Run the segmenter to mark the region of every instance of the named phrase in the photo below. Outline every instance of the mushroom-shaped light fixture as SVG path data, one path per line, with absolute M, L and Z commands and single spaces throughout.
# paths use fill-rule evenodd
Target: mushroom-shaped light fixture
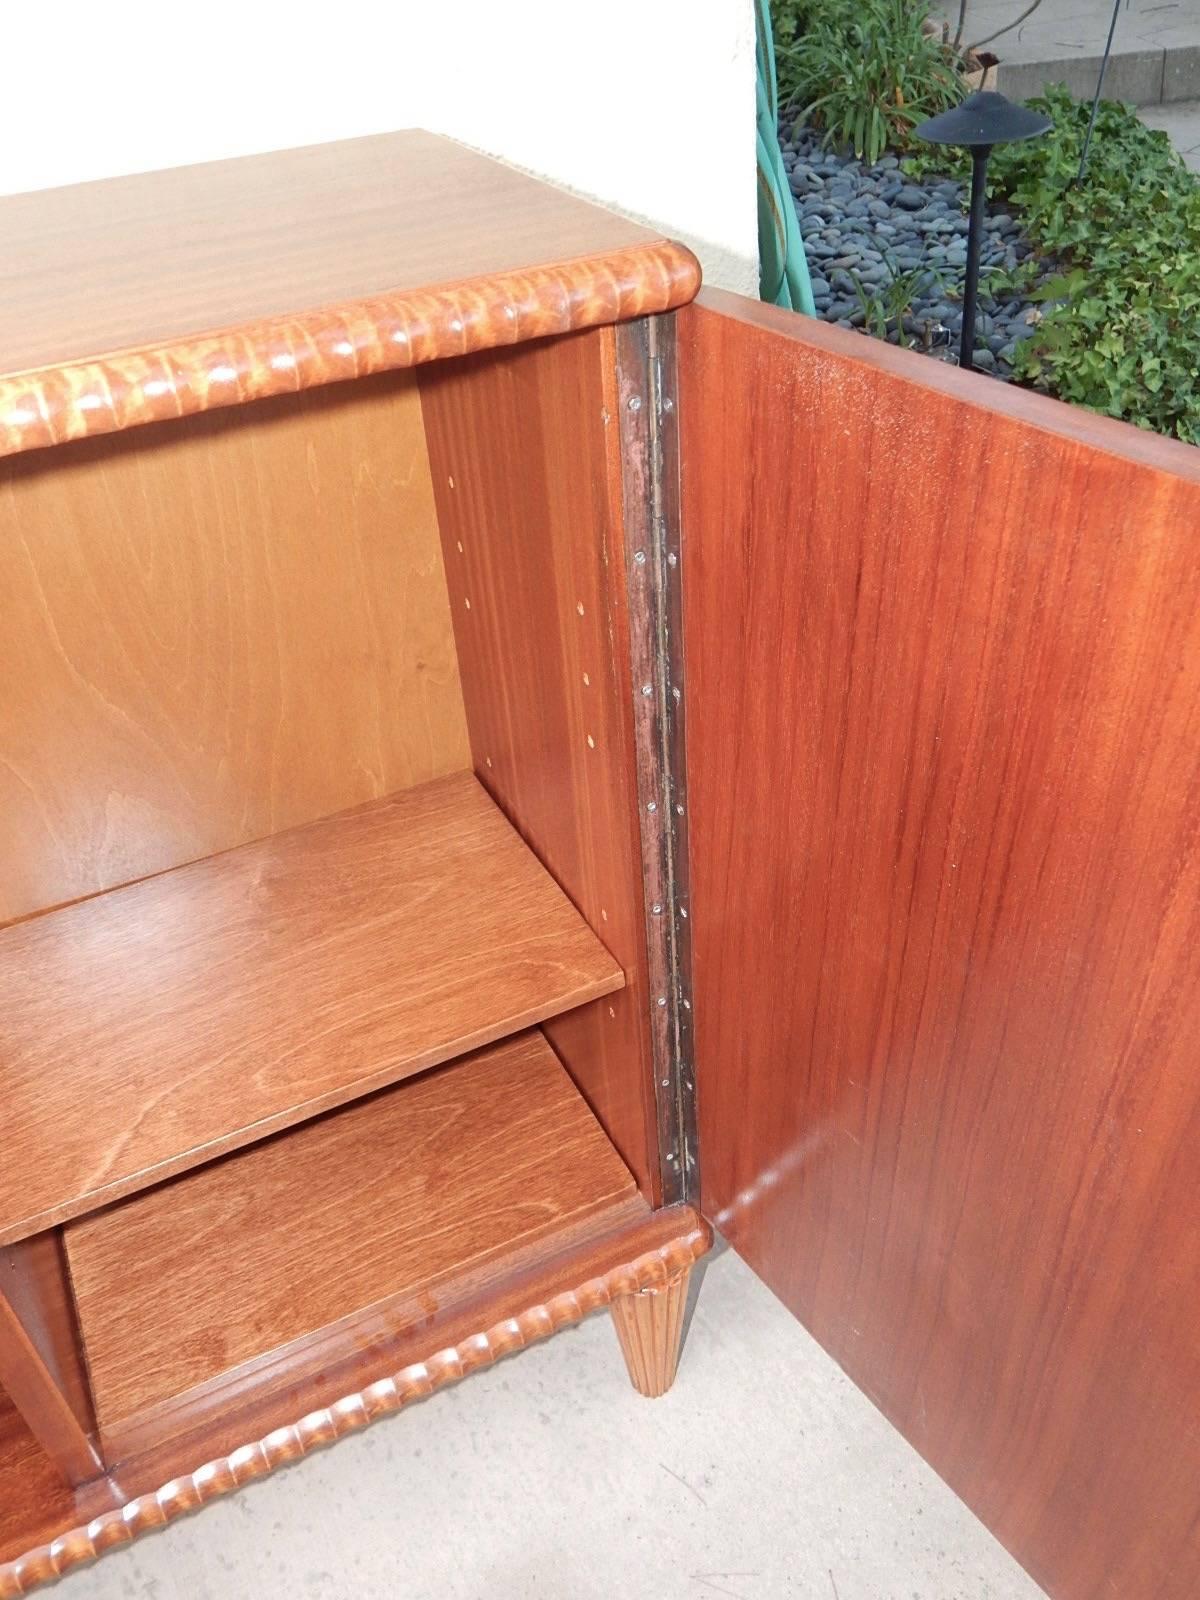
M 959 366 L 972 368 L 979 266 L 985 208 L 987 163 L 994 145 L 1029 139 L 1044 133 L 1054 126 L 1051 119 L 1014 102 L 996 91 L 974 92 L 958 106 L 924 121 L 914 129 L 915 136 L 927 142 L 969 148 L 973 161 L 971 199 Z

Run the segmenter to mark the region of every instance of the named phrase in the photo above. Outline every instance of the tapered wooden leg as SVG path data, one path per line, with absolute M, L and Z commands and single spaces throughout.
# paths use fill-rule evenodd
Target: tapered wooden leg
M 675 1378 L 681 1342 L 690 1269 L 661 1288 L 650 1288 L 613 1298 L 610 1310 L 631 1381 L 638 1392 L 647 1397 L 659 1397 L 669 1389 Z

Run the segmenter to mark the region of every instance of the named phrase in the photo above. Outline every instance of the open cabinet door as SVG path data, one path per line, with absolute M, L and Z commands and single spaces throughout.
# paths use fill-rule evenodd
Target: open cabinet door
M 752 302 L 711 293 L 678 316 L 694 1006 L 703 1208 L 747 1261 L 1055 1599 L 1183 1600 L 1200 1592 L 1200 451 Z

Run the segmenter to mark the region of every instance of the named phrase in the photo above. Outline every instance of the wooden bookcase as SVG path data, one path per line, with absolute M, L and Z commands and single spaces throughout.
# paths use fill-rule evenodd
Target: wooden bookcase
M 5 308 L 4 444 L 0 746 L 0 1105 L 0 1467 L 2 1592 L 18 1592 L 95 1550 L 616 1297 L 631 1299 L 621 1331 L 636 1383 L 660 1390 L 673 1375 L 683 1283 L 710 1234 L 660 1166 L 623 548 L 623 475 L 612 401 L 615 319 L 669 308 L 696 291 L 696 266 L 684 249 L 443 141 L 411 133 L 6 201 L 8 232 L 30 256 Z M 659 1295 L 673 1323 L 648 1356 L 639 1331 Z
M 0 1230 L 0 1597 L 29 1589 L 604 1306 L 610 1308 L 632 1381 L 650 1397 L 673 1381 L 690 1272 L 717 1227 L 1057 1599 L 1189 1600 L 1200 1588 L 1200 1343 L 1200 1084 L 1194 1065 L 1200 988 L 1200 562 L 1197 452 L 869 340 L 699 287 L 698 265 L 681 245 L 443 140 L 412 132 L 0 200 Z

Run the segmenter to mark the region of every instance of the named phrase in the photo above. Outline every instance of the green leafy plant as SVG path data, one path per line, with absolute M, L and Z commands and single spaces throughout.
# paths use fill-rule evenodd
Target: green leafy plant
M 924 0 L 777 0 L 772 6 L 780 100 L 804 120 L 824 130 L 830 140 L 873 163 L 887 147 L 906 148 L 913 127 L 925 117 L 956 103 L 963 95 L 955 51 L 925 25 L 930 11 Z
M 803 32 L 809 15 L 815 8 L 813 0 L 770 0 L 769 8 L 776 59 L 780 103 L 790 98 L 794 88 L 794 79 L 785 65 L 798 38 Z
M 900 271 L 896 263 L 889 258 L 888 263 L 891 274 L 888 283 L 878 288 L 867 286 L 856 274 L 851 273 L 855 294 L 864 317 L 864 328 L 876 337 L 886 341 L 895 336 L 896 343 L 902 340 L 904 319 L 910 315 L 914 301 L 931 279 L 941 287 L 942 279 L 931 267 Z
M 1185 168 L 1164 134 L 1145 128 L 1132 107 L 1101 102 L 1083 182 L 1076 181 L 1090 106 L 1075 101 L 1059 86 L 1033 104 L 1053 116 L 1055 129 L 1043 139 L 997 149 L 992 161 L 989 188 L 1018 214 L 1024 231 L 1041 255 L 1054 257 L 1061 269 L 1032 293 L 1045 309 L 1033 335 L 1019 344 L 1015 369 L 1019 379 L 1075 403 L 1200 445 L 1200 181 Z M 931 171 L 930 159 L 922 156 L 911 169 Z

